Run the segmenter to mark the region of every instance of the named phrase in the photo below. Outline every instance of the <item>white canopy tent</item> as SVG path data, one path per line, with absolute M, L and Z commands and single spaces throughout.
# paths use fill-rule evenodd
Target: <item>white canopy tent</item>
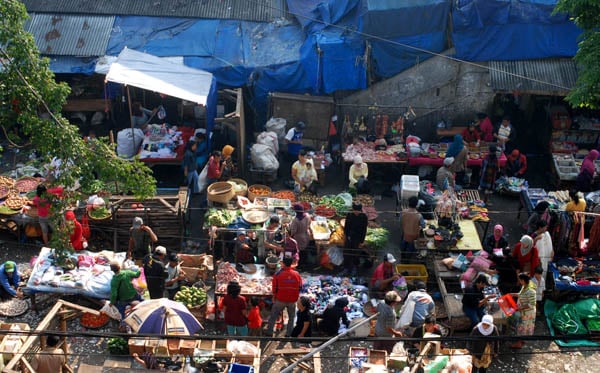
M 126 48 L 124 48 L 115 62 L 113 62 L 106 76 L 106 81 L 129 85 L 179 98 L 205 106 L 209 96 L 214 75 L 205 71 L 188 67 L 145 53 Z

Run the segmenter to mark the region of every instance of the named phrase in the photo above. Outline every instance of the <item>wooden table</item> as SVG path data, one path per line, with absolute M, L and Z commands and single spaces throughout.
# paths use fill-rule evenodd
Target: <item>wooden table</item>
M 461 272 L 457 270 L 450 270 L 443 264 L 441 259 L 437 258 L 434 258 L 434 270 L 443 302 L 447 312 L 448 320 L 451 324 L 453 318 L 457 318 L 466 317 L 462 309 L 462 292 L 449 292 L 447 289 L 447 283 L 458 282 L 460 281 Z M 494 324 L 501 329 L 506 323 L 506 317 L 500 308 L 491 315 L 494 317 Z

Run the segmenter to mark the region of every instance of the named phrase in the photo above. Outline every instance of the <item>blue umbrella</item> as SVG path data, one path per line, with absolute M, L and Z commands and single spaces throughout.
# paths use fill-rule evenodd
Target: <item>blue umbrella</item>
M 136 305 L 125 319 L 124 322 L 130 326 L 134 332 L 142 334 L 183 335 L 192 335 L 203 328 L 199 321 L 192 315 L 186 306 L 178 302 L 170 300 L 166 298 L 159 298 L 161 299 L 147 300 Z

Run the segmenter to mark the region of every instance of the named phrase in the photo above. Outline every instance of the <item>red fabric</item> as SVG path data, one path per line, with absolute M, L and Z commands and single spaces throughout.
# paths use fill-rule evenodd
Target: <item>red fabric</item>
M 539 257 L 538 251 L 536 247 L 532 247 L 528 254 L 523 256 L 521 253 L 521 244 L 520 242 L 515 245 L 513 251 L 513 255 L 518 261 L 520 270 L 524 272 L 529 272 L 530 275 L 532 275 L 536 267 L 541 264 Z
M 243 326 L 247 324 L 246 319 L 242 312 L 247 308 L 246 300 L 243 296 L 239 296 L 235 298 L 231 297 L 230 295 L 226 295 L 222 301 L 222 306 L 225 307 L 225 322 L 227 325 L 238 326 Z
M 208 163 L 207 176 L 208 179 L 219 179 L 221 176 L 220 161 L 218 161 L 213 157 L 215 156 L 211 156 Z
M 83 232 L 82 225 L 77 220 L 73 220 L 74 227 L 73 230 L 72 234 L 70 236 L 70 242 L 74 250 L 78 251 L 83 250 Z
M 493 126 L 489 117 L 487 117 L 481 121 L 479 125 L 481 133 L 482 139 L 483 141 L 488 142 L 492 142 L 494 141 L 493 132 Z
M 91 236 L 91 233 L 89 224 L 89 220 L 87 214 L 88 213 L 85 213 L 82 218 L 82 223 L 81 221 L 82 229 L 82 233 L 83 237 L 87 240 L 89 240 Z
M 43 218 L 48 217 L 50 210 L 50 203 L 47 199 L 38 197 L 39 196 L 35 196 L 33 199 L 33 203 L 37 208 L 38 212 L 38 216 Z
M 248 328 L 251 328 L 256 329 L 261 327 L 262 325 L 262 321 L 263 321 L 260 314 L 260 310 L 258 306 L 255 306 L 250 309 L 250 311 L 248 315 Z
M 442 167 L 444 159 L 438 157 L 434 158 L 424 157 L 409 157 L 408 162 L 409 166 L 430 165 L 436 167 Z M 472 167 L 481 167 L 484 160 L 480 158 L 478 159 L 467 159 L 467 166 Z M 507 159 L 504 153 L 502 153 L 498 160 L 499 167 L 505 167 Z
M 297 301 L 299 297 L 300 289 L 302 286 L 302 279 L 298 272 L 289 267 L 285 267 L 274 275 L 272 281 L 272 289 L 275 300 L 288 303 Z

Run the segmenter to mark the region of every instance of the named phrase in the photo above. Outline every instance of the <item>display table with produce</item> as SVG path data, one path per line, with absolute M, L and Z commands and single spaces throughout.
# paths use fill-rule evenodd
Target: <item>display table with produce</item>
M 110 251 L 103 251 L 99 253 L 94 253 L 86 251 L 81 251 L 71 255 L 62 263 L 58 263 L 53 249 L 44 247 L 36 258 L 24 292 L 29 295 L 41 293 L 75 294 L 100 299 L 110 299 L 110 285 L 113 275 L 109 264 L 112 259 L 122 262 L 126 259 L 126 252 L 114 253 Z

